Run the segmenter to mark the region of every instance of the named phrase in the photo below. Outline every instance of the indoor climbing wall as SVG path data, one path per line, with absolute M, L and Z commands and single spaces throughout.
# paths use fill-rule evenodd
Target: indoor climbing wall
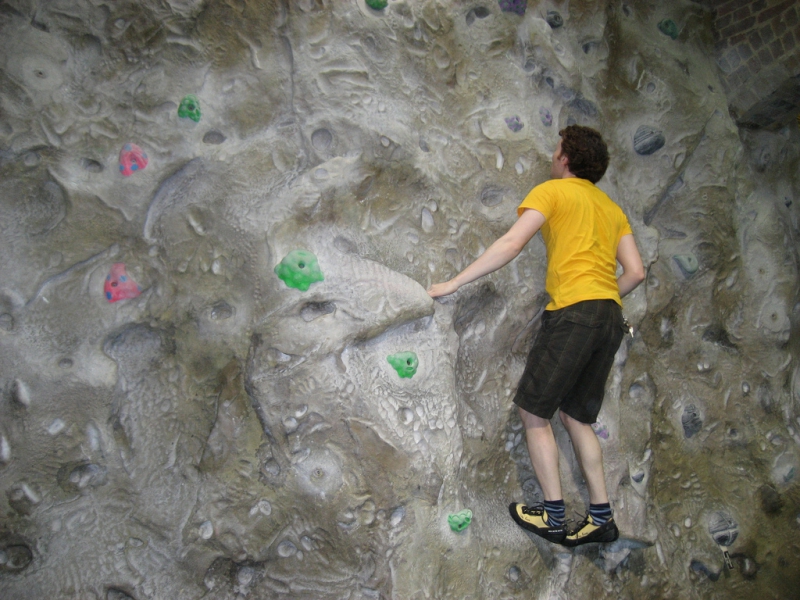
M 636 0 L 290 0 L 5 0 L 0 7 L 0 596 L 6 599 L 359 599 L 790 598 L 800 583 L 800 368 L 797 363 L 800 134 L 795 122 L 762 130 L 738 130 L 713 55 L 715 14 L 701 3 Z M 607 480 L 622 538 L 613 544 L 568 550 L 524 533 L 507 515 L 508 502 L 542 500 L 512 398 L 545 303 L 545 248 L 538 237 L 506 268 L 434 303 L 424 290 L 463 269 L 511 225 L 526 191 L 547 178 L 559 129 L 573 122 L 598 128 L 610 143 L 611 167 L 600 185 L 627 212 L 648 271 L 647 280 L 625 300 L 625 314 L 636 329 L 619 350 L 595 431 L 605 452 Z M 584 512 L 588 496 L 564 430 L 554 421 L 569 514 Z

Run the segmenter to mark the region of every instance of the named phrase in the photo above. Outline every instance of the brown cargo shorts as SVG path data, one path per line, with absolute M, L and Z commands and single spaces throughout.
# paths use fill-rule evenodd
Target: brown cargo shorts
M 627 330 L 620 307 L 614 300 L 588 300 L 554 311 L 545 311 L 542 316 L 541 327 L 530 353 L 513 402 L 521 408 L 544 419 L 551 419 L 558 409 L 582 423 L 590 424 L 595 423 L 603 401 L 605 385 L 623 336 Z

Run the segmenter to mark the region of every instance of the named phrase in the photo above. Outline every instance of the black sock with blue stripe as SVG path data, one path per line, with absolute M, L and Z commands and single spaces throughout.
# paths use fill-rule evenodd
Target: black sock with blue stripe
M 593 523 L 598 526 L 605 524 L 608 520 L 612 518 L 612 512 L 610 507 L 610 503 L 605 503 L 601 504 L 590 504 L 589 513 L 591 515 Z
M 544 501 L 543 505 L 548 517 L 547 522 L 550 527 L 557 527 L 563 525 L 565 517 L 565 503 L 563 499 L 550 501 Z

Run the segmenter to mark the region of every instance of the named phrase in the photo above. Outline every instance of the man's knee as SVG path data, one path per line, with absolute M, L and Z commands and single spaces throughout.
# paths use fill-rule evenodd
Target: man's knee
M 564 426 L 568 431 L 574 427 L 586 426 L 586 424 L 581 422 L 564 412 L 559 409 L 559 414 L 561 421 Z

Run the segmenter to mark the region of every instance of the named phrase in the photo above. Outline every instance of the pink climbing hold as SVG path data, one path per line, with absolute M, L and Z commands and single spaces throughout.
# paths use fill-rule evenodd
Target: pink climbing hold
M 128 276 L 124 263 L 113 263 L 109 274 L 106 278 L 104 286 L 105 297 L 111 303 L 126 299 L 138 297 L 141 293 L 141 287 L 137 284 Z
M 129 176 L 138 171 L 145 169 L 148 163 L 147 156 L 138 145 L 132 143 L 128 143 L 123 146 L 119 156 L 119 169 L 123 176 Z

